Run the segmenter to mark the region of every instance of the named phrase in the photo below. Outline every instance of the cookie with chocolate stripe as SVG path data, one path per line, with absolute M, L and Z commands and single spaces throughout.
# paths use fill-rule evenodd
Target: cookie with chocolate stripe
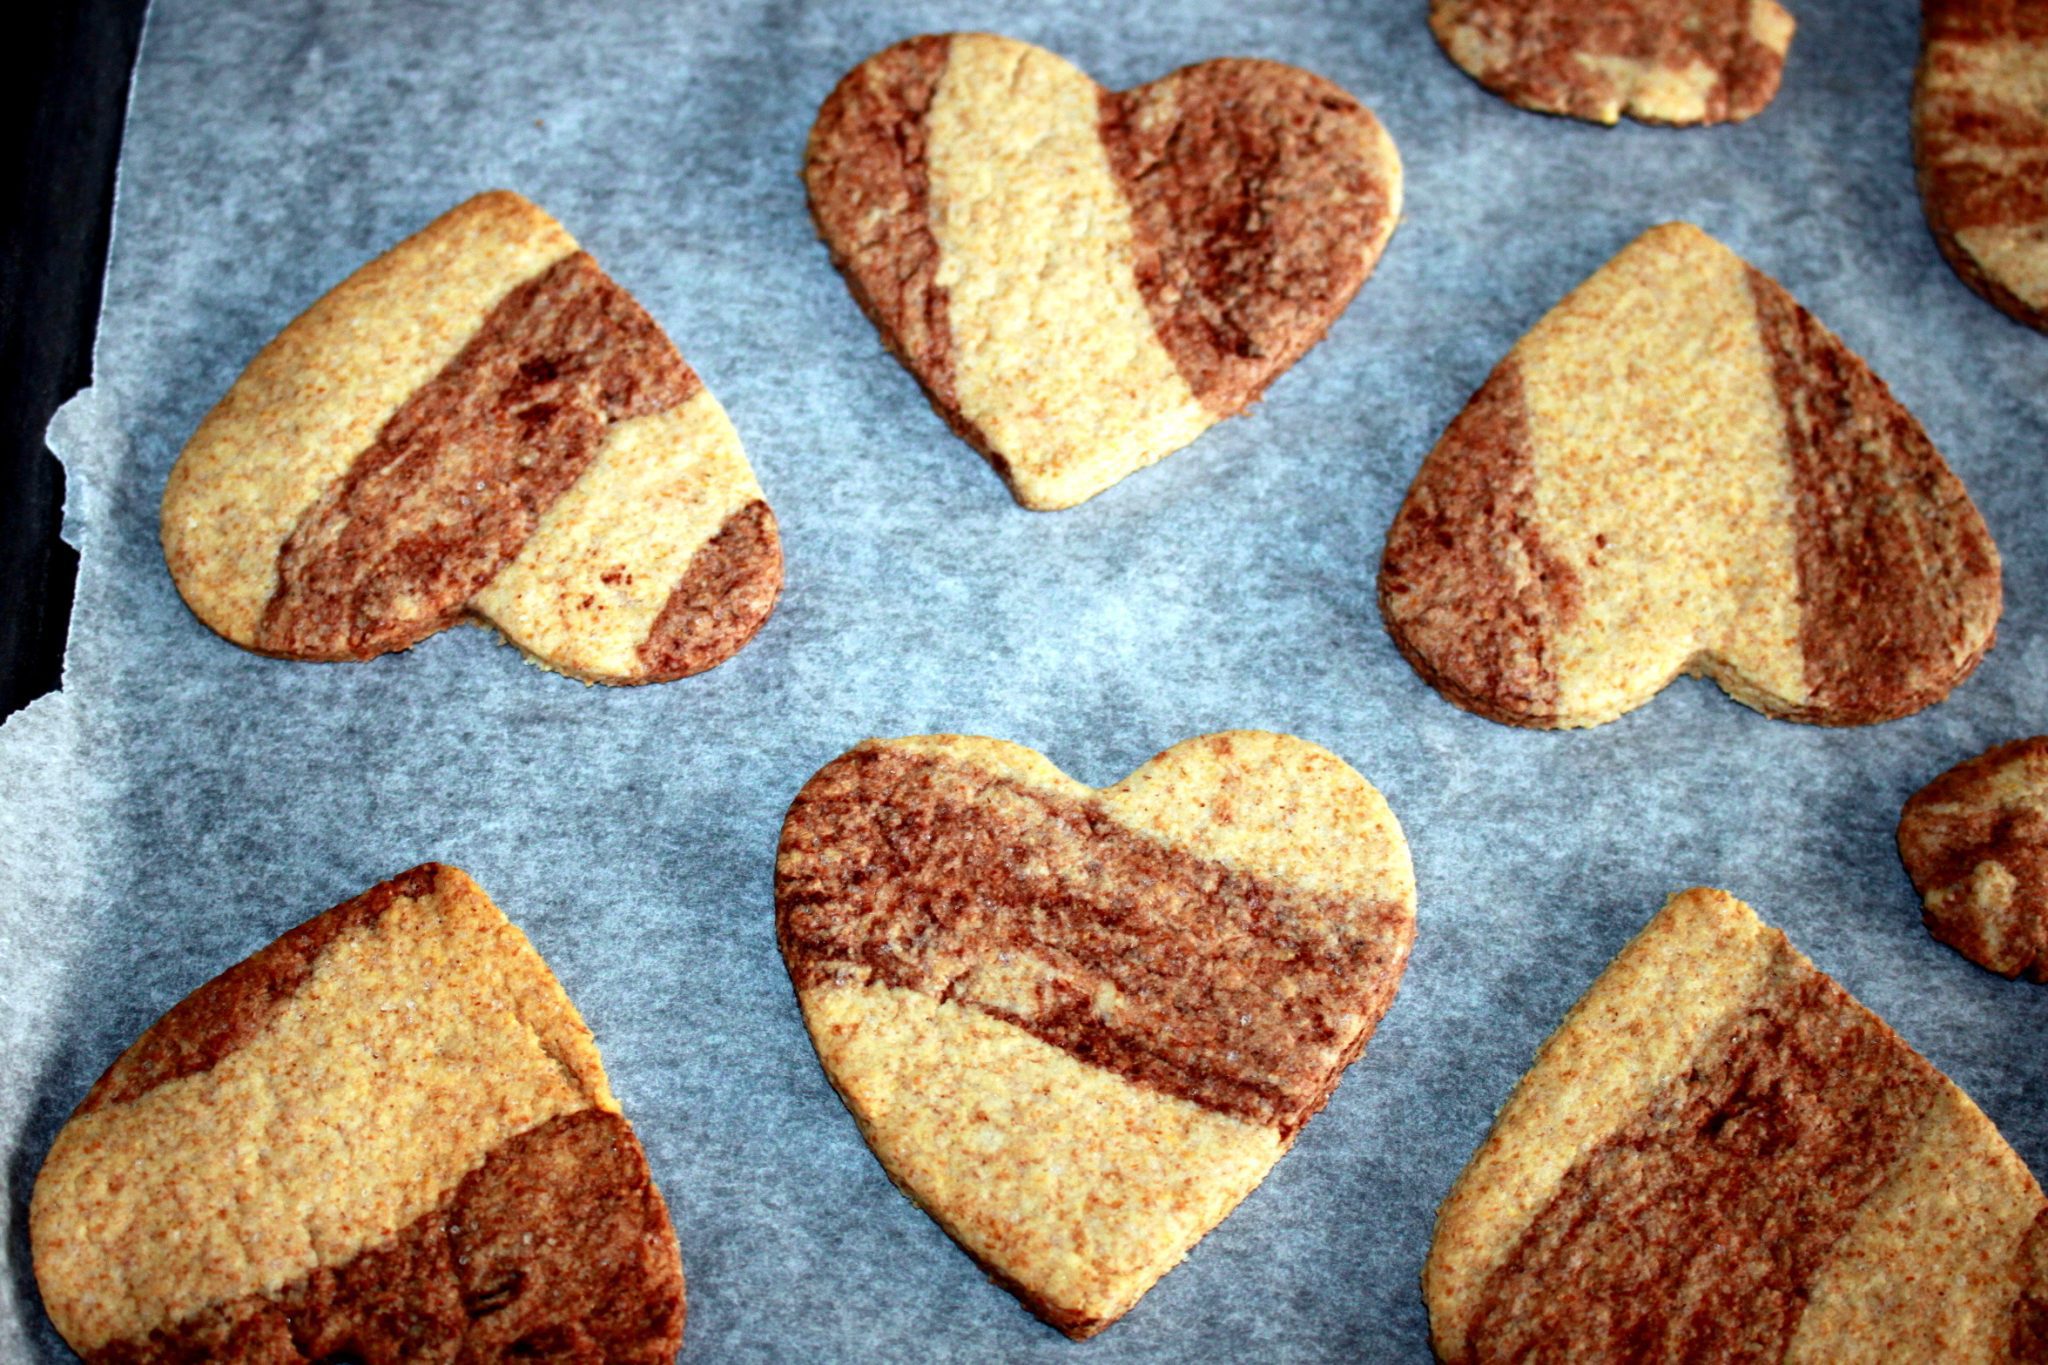
M 1939 700 L 1973 671 L 1992 642 L 2002 602 L 1999 557 L 1980 514 L 1921 426 L 1869 367 L 1775 282 L 1689 223 L 1650 229 L 1561 301 L 1510 351 L 1427 456 L 1387 537 L 1378 586 L 1391 637 L 1420 674 L 1455 704 L 1501 722 L 1547 728 L 1599 725 L 1643 704 L 1680 673 L 1709 676 L 1742 703 L 1781 718 L 1830 725 L 1865 724 L 1907 715 Z
M 804 172 L 815 223 L 855 297 L 948 424 L 988 459 L 1025 507 L 1069 508 L 1188 443 L 1213 423 L 1242 411 L 1324 334 L 1372 270 L 1400 215 L 1401 168 L 1392 140 L 1365 106 L 1322 77 L 1268 60 L 1209 60 L 1130 91 L 1110 92 L 1052 52 L 994 34 L 965 33 L 915 37 L 876 54 L 847 74 L 824 104 L 810 135 Z
M 1326 750 L 1290 736 L 1233 731 L 1181 742 L 1108 789 L 1086 788 L 1032 750 L 996 740 L 948 735 L 865 742 L 819 770 L 794 801 L 782 830 L 776 885 L 778 939 L 821 1063 L 889 1176 L 991 1275 L 1045 1321 L 1080 1339 L 1113 1322 L 1260 1182 L 1330 1095 L 1392 1001 L 1414 937 L 1414 883 L 1404 836 L 1382 797 L 1359 774 Z
M 1696 125 L 1743 121 L 1762 111 L 1776 94 L 1795 22 L 1775 0 L 1431 0 L 1428 24 L 1451 61 L 1491 91 L 1521 108 L 1613 125 L 1624 115 L 1649 124 Z
M 175 463 L 163 497 L 160 532 L 178 590 L 201 621 L 238 646 L 292 660 L 360 660 L 407 647 L 459 620 L 484 619 L 540 665 L 589 681 L 622 684 L 673 679 L 708 668 L 735 653 L 763 623 L 780 589 L 783 563 L 774 519 L 725 412 L 656 323 L 551 216 L 515 194 L 493 191 L 462 204 L 339 284 L 263 349 L 202 423 Z
M 1945 257 L 1971 287 L 2018 321 L 2048 331 L 2048 0 L 1923 0 L 1923 50 L 1913 97 L 1913 137 L 1921 194 L 1929 224 Z
M 1590 987 L 1546 1043 L 1440 1209 L 1423 1279 L 1434 1347 L 1441 1360 L 2039 1360 L 2048 1334 L 2048 1202 L 2023 1162 L 1968 1096 L 1739 901 L 1715 889 L 1675 895 Z
M 1925 924 L 1932 935 L 1982 966 L 2011 978 L 2024 974 L 2038 982 L 2048 982 L 2048 736 L 2036 736 L 2002 744 L 1947 771 L 1916 793 L 1902 810 L 1897 837 L 1906 869 L 1923 898 Z
M 405 1362 L 536 1358 L 668 1363 L 683 1335 L 684 1285 L 676 1237 L 636 1136 L 613 1098 L 589 1031 L 535 949 L 462 871 L 430 863 L 407 872 L 307 922 L 194 992 L 141 1036 L 95 1084 L 55 1140 L 38 1176 L 29 1213 L 35 1272 L 45 1306 L 64 1339 L 90 1362 Z

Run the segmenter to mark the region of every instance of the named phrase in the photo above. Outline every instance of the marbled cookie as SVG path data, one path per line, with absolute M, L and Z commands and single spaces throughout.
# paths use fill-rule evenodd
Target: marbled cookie
M 1940 249 L 1967 283 L 2012 317 L 2037 329 L 2048 330 L 2048 0 L 1923 0 L 1923 50 L 1913 99 L 1913 136 L 1923 205 Z
M 1741 121 L 1758 114 L 1774 98 L 1795 25 L 1792 16 L 1774 0 L 1431 0 L 1429 25 L 1448 57 L 1486 88 L 1522 108 L 1614 125 L 1623 114 L 1647 123 L 1691 125 Z
M 1423 1279 L 1435 1350 L 1445 1362 L 1512 1360 L 2004 1361 L 2048 1359 L 2048 1206 L 2034 1177 L 1969 1097 L 1735 898 L 1698 888 L 1675 896 L 1599 977 L 1544 1046 L 1440 1209 Z
M 1113 1323 L 1261 1180 L 1330 1095 L 1392 1001 L 1414 936 L 1414 883 L 1404 836 L 1382 797 L 1357 773 L 1326 750 L 1289 736 L 1234 731 L 1184 741 L 1100 792 L 1073 781 L 1036 752 L 996 740 L 943 735 L 863 743 L 821 769 L 797 796 L 783 827 L 777 874 L 777 935 L 820 1060 L 891 1179 L 1030 1310 L 1077 1339 Z
M 307 660 L 358 660 L 407 647 L 466 616 L 486 619 L 541 665 L 593 682 L 635 683 L 673 679 L 711 667 L 739 649 L 767 617 L 781 585 L 782 559 L 775 523 L 727 415 L 651 317 L 546 213 L 513 193 L 491 192 L 467 201 L 343 281 L 263 349 L 201 425 L 171 470 L 160 521 L 166 557 L 179 590 L 200 620 L 232 642 L 268 655 Z
M 589 1031 L 533 947 L 462 871 L 430 864 L 401 875 L 293 930 L 174 1006 L 106 1071 L 56 1138 L 37 1179 L 29 1214 L 35 1269 L 44 1304 L 64 1338 L 90 1362 L 407 1362 L 529 1358 L 667 1363 L 679 1349 L 685 1292 L 676 1238 L 636 1137 L 614 1101 Z
M 946 421 L 993 464 L 1027 508 L 1071 507 L 1191 441 L 1211 424 L 1241 411 L 1321 337 L 1370 273 L 1400 214 L 1401 170 L 1393 143 L 1367 108 L 1325 79 L 1272 61 L 1231 59 L 1200 63 L 1128 92 L 1110 92 L 1058 56 L 1021 41 L 975 33 L 916 37 L 882 51 L 848 73 L 824 104 L 811 133 L 804 172 L 816 225 L 856 298 Z
M 1980 965 L 2011 978 L 2024 973 L 2036 982 L 2048 982 L 2048 736 L 2036 736 L 2000 745 L 1947 771 L 1916 793 L 1903 808 L 1897 840 L 1908 872 L 1923 897 L 1925 924 L 1932 935 Z
M 1922 428 L 1866 365 L 1776 283 L 1693 226 L 1677 222 L 1649 230 L 1560 302 L 1509 353 L 1428 455 L 1387 537 L 1380 577 L 1380 606 L 1394 640 L 1422 676 L 1456 704 L 1499 721 L 1542 728 L 1599 725 L 1643 704 L 1681 672 L 1708 675 L 1740 701 L 1774 716 L 1834 726 L 1903 717 L 1940 699 L 1972 671 L 1992 642 L 2001 605 L 2000 560 L 1980 515 Z

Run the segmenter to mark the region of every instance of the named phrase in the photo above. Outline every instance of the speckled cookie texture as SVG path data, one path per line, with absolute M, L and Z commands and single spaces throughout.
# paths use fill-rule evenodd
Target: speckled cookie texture
M 1721 891 L 1697 889 L 1675 895 L 1599 977 L 1544 1046 L 1440 1209 L 1423 1281 L 1435 1351 L 1448 1363 L 1538 1358 L 1568 1360 L 2004 1361 L 2044 1359 L 2048 1338 L 2048 1205 L 2035 1179 L 1970 1098 L 1739 901 Z
M 1424 677 L 1455 704 L 1504 723 L 1549 728 L 1603 724 L 1646 702 L 1681 672 L 1711 677 L 1738 700 L 1772 716 L 1827 725 L 1865 724 L 1907 715 L 1939 700 L 1973 671 L 1993 641 L 2002 600 L 1999 556 L 1978 511 L 1921 426 L 1862 361 L 1775 282 L 1695 227 L 1677 222 L 1650 229 L 1560 302 L 1511 350 L 1427 456 L 1387 537 L 1379 581 L 1381 609 L 1395 643 Z
M 1930 226 L 1945 256 L 1969 285 L 2018 321 L 2048 332 L 2048 0 L 1923 0 L 1923 50 L 1913 97 L 1913 137 L 1922 198 Z
M 1775 95 L 1796 23 L 1775 0 L 1431 0 L 1429 25 L 1448 57 L 1485 87 L 1521 108 L 1613 125 L 1623 116 L 1655 124 L 1694 125 L 1741 121 L 1760 113 Z
M 655 322 L 549 214 L 502 190 L 470 199 L 343 281 L 264 348 L 201 424 L 172 469 L 162 502 L 161 535 L 172 577 L 196 616 L 229 641 L 264 654 L 301 660 L 361 660 L 405 648 L 462 619 L 486 620 L 540 665 L 592 682 L 623 684 L 673 679 L 709 668 L 739 650 L 768 616 L 783 580 L 776 524 L 726 413 Z
M 589 1031 L 533 947 L 463 872 L 431 863 L 401 875 L 293 930 L 174 1006 L 107 1070 L 57 1136 L 37 1179 L 29 1214 L 35 1271 L 45 1306 L 64 1339 L 91 1362 L 409 1362 L 531 1358 L 648 1363 L 672 1361 L 684 1330 L 684 1287 L 677 1240 L 637 1139 L 613 1098 Z
M 2002 744 L 1945 772 L 1909 799 L 1899 820 L 1898 843 L 1909 875 L 1923 898 L 1925 924 L 1932 935 L 1982 966 L 2011 978 L 2024 974 L 2036 982 L 2048 982 L 2048 736 L 2036 736 Z
M 1003 741 L 949 735 L 865 742 L 821 769 L 797 796 L 782 830 L 776 890 L 778 939 L 820 1060 L 891 1179 L 1030 1310 L 1077 1339 L 1110 1325 L 1258 1184 L 1332 1092 L 1392 1002 L 1414 935 L 1414 883 L 1404 836 L 1383 799 L 1359 774 L 1326 750 L 1290 736 L 1232 731 L 1183 741 L 1106 790 L 1082 786 L 1035 752 Z
M 1367 108 L 1324 78 L 1268 60 L 1205 61 L 1128 92 L 1110 92 L 1052 52 L 996 35 L 965 33 L 910 38 L 870 58 L 847 75 L 826 101 L 811 132 L 804 171 L 815 223 L 856 298 L 950 426 L 988 459 L 1027 508 L 1069 508 L 1188 443 L 1213 423 L 1242 411 L 1322 336 L 1371 272 L 1399 217 L 1402 173 L 1393 142 Z

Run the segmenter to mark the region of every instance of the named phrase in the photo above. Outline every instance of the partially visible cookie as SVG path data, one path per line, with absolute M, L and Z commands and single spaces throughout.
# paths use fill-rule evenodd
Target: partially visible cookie
M 1624 114 L 1647 123 L 1690 125 L 1743 121 L 1760 112 L 1774 98 L 1795 26 L 1792 16 L 1774 0 L 1431 0 L 1429 25 L 1448 57 L 1485 87 L 1519 107 L 1612 125 Z
M 202 423 L 173 466 L 162 502 L 161 535 L 172 578 L 197 617 L 231 642 L 265 654 L 302 660 L 361 660 L 406 647 L 468 616 L 486 619 L 541 665 L 590 681 L 621 684 L 667 680 L 706 669 L 735 653 L 765 621 L 782 584 L 782 558 L 775 522 L 725 412 L 653 319 L 549 215 L 514 193 L 493 191 L 462 204 L 344 280 L 264 348 Z
M 1993 640 L 2002 597 L 1999 557 L 1980 514 L 1921 426 L 1862 361 L 1779 285 L 1694 226 L 1674 222 L 1644 233 L 1546 314 L 1500 363 L 1426 458 L 1387 537 L 1380 577 L 1381 608 L 1394 641 L 1423 677 L 1456 704 L 1500 722 L 1546 728 L 1600 725 L 1644 703 L 1682 672 L 1708 675 L 1738 700 L 1773 716 L 1834 726 L 1902 717 L 1941 699 L 1975 668 Z
M 847 74 L 823 105 L 810 135 L 804 170 L 814 221 L 856 299 L 953 429 L 987 457 L 1027 508 L 1069 508 L 1188 443 L 1213 423 L 1242 411 L 1322 336 L 1372 270 L 1399 217 L 1402 173 L 1393 142 L 1367 108 L 1328 80 L 1272 61 L 1229 59 L 1200 63 L 1128 92 L 1110 92 L 1052 52 L 998 35 L 967 33 L 916 37 L 879 52 Z
M 2048 735 L 2002 744 L 1945 772 L 1915 794 L 1904 807 L 1898 829 L 1899 848 L 1909 874 L 1924 900 L 1924 922 L 1932 935 L 1980 965 L 2010 978 L 2025 974 L 2037 982 L 2048 982 Z
M 1969 1097 L 1735 898 L 1698 888 L 1673 897 L 1589 988 L 1541 1050 L 1440 1209 L 1423 1279 L 1434 1347 L 1442 1360 L 2037 1360 L 2048 1318 L 2048 1259 L 2041 1229 L 2048 1205 L 2035 1178 Z
M 1393 1000 L 1414 937 L 1414 883 L 1406 843 L 1391 810 L 1364 778 L 1328 751 L 1290 736 L 1233 731 L 1184 741 L 1099 792 L 1072 780 L 1036 752 L 989 738 L 930 736 L 863 743 L 819 770 L 795 799 L 782 830 L 776 885 L 778 939 L 821 1063 L 891 1179 L 1030 1311 L 1077 1339 L 1113 1323 L 1259 1182 L 1329 1097 Z
M 1913 98 L 1913 137 L 1921 194 L 1929 224 L 1944 255 L 1970 286 L 2012 317 L 2037 329 L 2048 330 L 2048 0 L 1923 0 L 1923 47 Z
M 685 1293 L 676 1238 L 636 1137 L 613 1098 L 588 1029 L 533 947 L 463 872 L 431 863 L 411 870 L 307 922 L 194 992 L 157 1022 L 106 1071 L 56 1138 L 38 1176 L 29 1213 L 36 1276 L 47 1311 L 67 1342 L 90 1362 L 406 1362 L 532 1358 L 668 1363 L 681 1344 Z

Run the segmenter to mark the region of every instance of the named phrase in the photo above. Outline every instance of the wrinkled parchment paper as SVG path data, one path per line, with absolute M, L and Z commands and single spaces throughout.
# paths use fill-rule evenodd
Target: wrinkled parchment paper
M 468 868 L 541 948 L 589 1022 L 674 1213 L 686 1258 L 689 1359 L 1427 1359 L 1419 1278 L 1435 1207 L 1560 1014 L 1672 890 L 1707 882 L 1739 893 L 1967 1088 L 2037 1171 L 2048 1171 L 2048 988 L 2002 982 L 1927 938 L 1891 837 L 1901 801 L 1941 769 L 1997 741 L 2048 729 L 2048 344 L 1970 294 L 1938 257 L 1914 194 L 1907 121 L 1916 7 L 1805 0 L 1780 98 L 1749 125 L 1693 131 L 1595 127 L 1520 112 L 1480 90 L 1436 51 L 1419 1 L 1262 7 L 1190 0 L 1103 19 L 1092 5 L 714 3 L 517 6 L 166 0 L 149 20 L 127 129 L 94 388 L 62 411 L 51 437 L 70 475 L 66 534 L 84 553 L 64 687 L 0 729 L 0 1114 L 8 1174 L 0 1358 L 64 1358 L 35 1295 L 24 1222 L 34 1174 L 59 1123 L 117 1051 L 185 993 L 291 925 L 422 859 Z M 1266 1183 L 1104 1338 L 1078 1348 L 1027 1316 L 886 1181 L 818 1069 L 772 940 L 771 862 L 785 805 L 813 770 L 866 735 L 974 731 L 1034 745 L 1080 779 L 1105 785 L 1179 738 L 1231 726 L 1286 730 L 1335 749 L 1385 791 L 1414 845 L 1420 935 L 1402 991 L 1366 1055 Z M 1951 700 L 1897 724 L 1835 732 L 1768 720 L 1687 679 L 1621 722 L 1580 734 L 1520 733 L 1453 710 L 1399 660 L 1373 604 L 1381 538 L 1424 453 L 1499 357 L 1558 297 L 1649 224 L 1690 217 L 1779 279 L 1869 360 L 1931 431 L 1984 510 L 2005 557 L 2008 590 L 1999 646 Z M 593 689 L 534 669 L 485 630 L 461 629 L 364 666 L 268 662 L 216 640 L 180 604 L 155 541 L 163 478 L 194 424 L 271 334 L 370 256 L 474 191 L 516 187 L 559 216 L 660 321 L 729 409 L 784 527 L 790 587 L 757 642 L 707 676 L 638 690 Z M 988 27 L 1050 46 L 1117 87 L 1222 54 L 1305 64 L 1368 101 L 1396 137 L 1407 168 L 1407 216 L 1361 297 L 1258 409 L 1072 512 L 1022 512 L 885 354 L 812 235 L 797 170 L 811 117 L 843 71 L 903 35 Z

